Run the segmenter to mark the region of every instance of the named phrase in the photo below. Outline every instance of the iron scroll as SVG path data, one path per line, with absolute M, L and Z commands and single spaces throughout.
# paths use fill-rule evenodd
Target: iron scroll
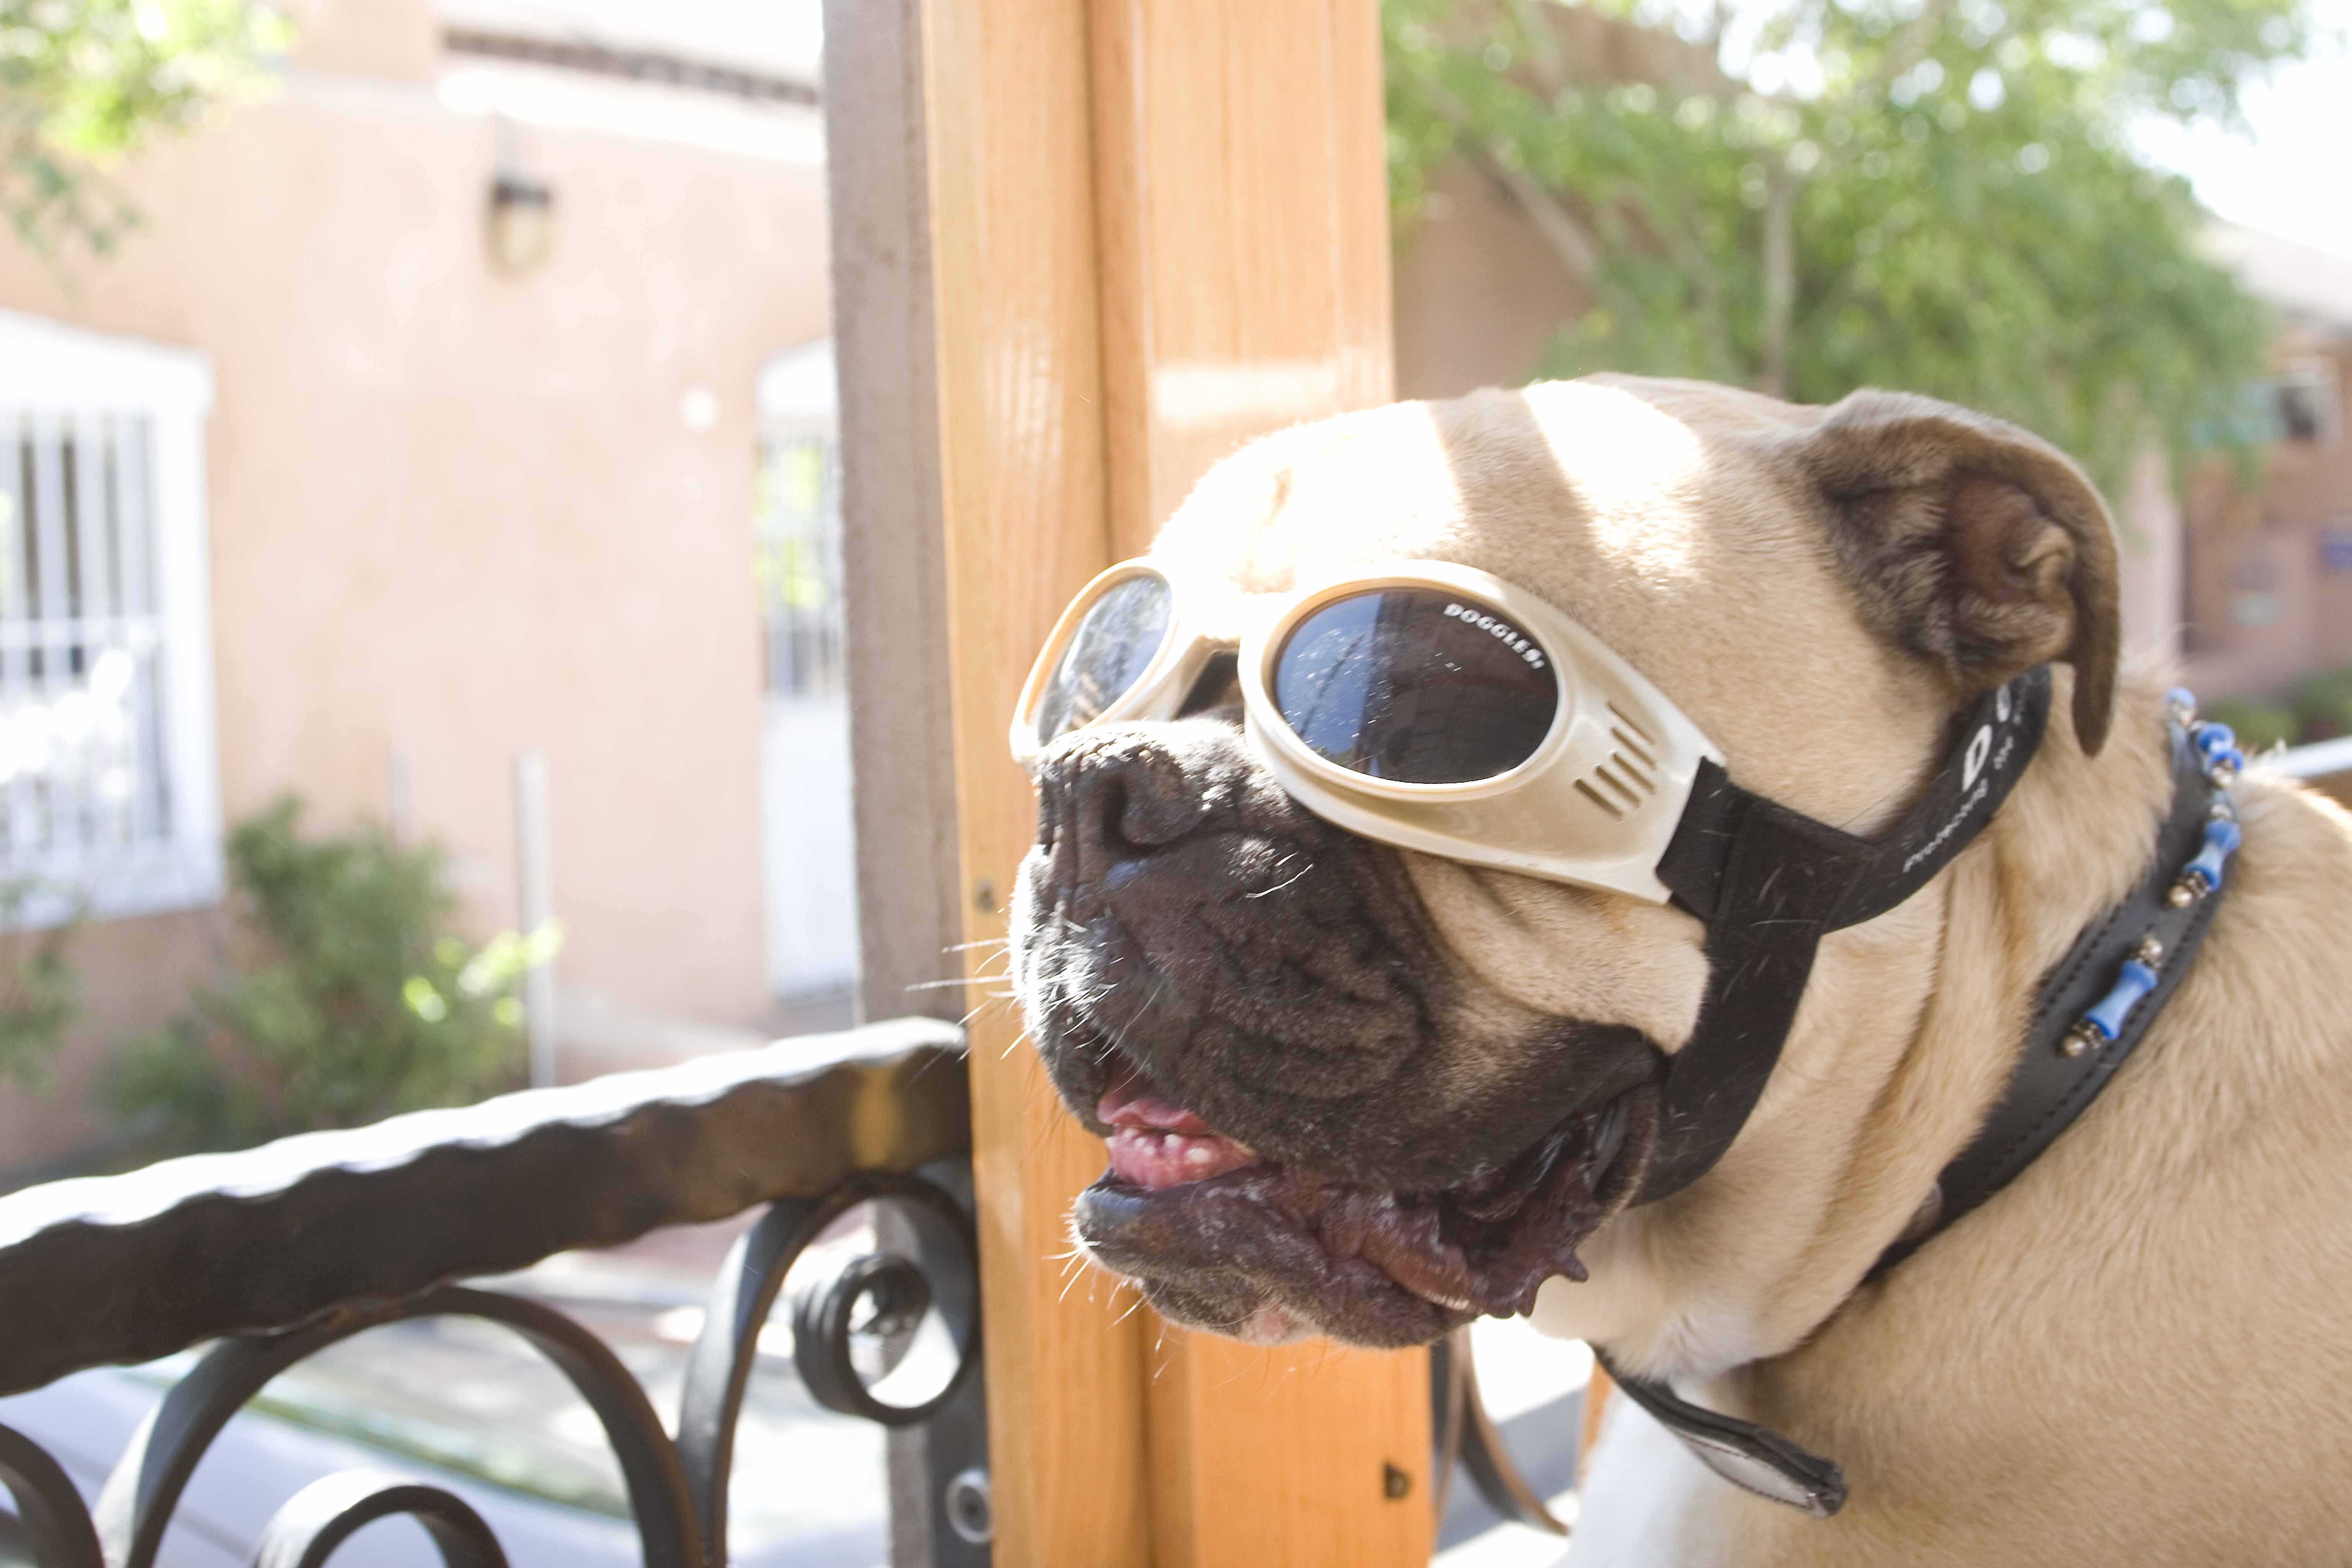
M 793 1267 L 832 1222 L 862 1204 L 889 1212 L 881 1250 L 842 1261 L 795 1287 L 795 1358 L 814 1397 L 830 1408 L 902 1427 L 976 1398 L 980 1301 L 972 1220 L 954 1194 L 970 1128 L 959 1031 L 926 1019 L 903 1022 L 424 1116 L 0 1197 L 0 1311 L 32 1304 L 0 1346 L 0 1387 L 14 1392 L 105 1361 L 144 1359 L 218 1336 L 142 1426 L 89 1510 L 61 1467 L 24 1435 L 0 1426 L 0 1472 L 37 1568 L 155 1568 L 171 1518 L 201 1459 L 233 1415 L 273 1377 L 338 1342 L 383 1324 L 450 1315 L 504 1324 L 562 1373 L 594 1415 L 621 1468 L 646 1568 L 717 1568 L 726 1561 L 727 1469 L 759 1336 Z M 585 1327 L 539 1300 L 445 1282 L 451 1275 L 513 1268 L 572 1247 L 610 1245 L 662 1226 L 720 1217 L 765 1200 L 770 1205 L 722 1268 L 689 1360 L 675 1441 L 628 1368 Z M 322 1568 L 343 1540 L 377 1519 L 405 1515 L 422 1526 L 446 1568 L 507 1568 L 505 1553 L 482 1516 L 452 1491 L 392 1472 L 344 1471 L 311 1483 L 281 1507 L 253 1549 L 254 1568 Z M 936 1394 L 908 1407 L 884 1403 L 857 1375 L 851 1345 L 879 1340 L 886 1352 L 933 1308 L 951 1336 L 955 1358 Z M 963 1436 L 957 1462 L 983 1476 L 984 1453 Z M 157 1285 L 189 1259 L 194 1284 Z M 356 1232 L 371 1237 L 365 1249 L 334 1242 Z

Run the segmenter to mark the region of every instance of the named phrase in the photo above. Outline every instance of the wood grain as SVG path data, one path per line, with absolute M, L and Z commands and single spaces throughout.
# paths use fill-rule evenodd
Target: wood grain
M 1583 1398 L 1581 1427 L 1576 1470 L 1577 1485 L 1581 1489 L 1599 1436 L 1608 1404 L 1615 1387 L 1607 1372 L 1595 1362 Z
M 1139 550 L 1209 463 L 1248 437 L 1295 421 L 1387 400 L 1392 384 L 1380 61 L 1374 0 L 1209 0 L 1180 6 L 1140 0 L 921 0 L 923 102 L 957 816 L 966 940 L 1000 941 L 1004 900 L 1034 820 L 1027 782 L 1007 759 L 1003 730 L 1027 666 L 1062 604 L 1102 563 Z M 1425 1563 L 1430 1542 L 1426 1359 L 1308 1346 L 1271 1352 L 1165 1330 L 1100 1274 L 1073 1274 L 1065 1222 L 1071 1197 L 1104 1166 L 1101 1147 L 1060 1110 L 1009 1009 L 982 1000 L 1002 969 L 991 946 L 973 947 L 972 1086 L 999 1563 L 1024 1568 L 1230 1568 L 1255 1563 L 1357 1568 Z
M 1347 1349 L 1321 1340 L 1273 1351 L 1165 1326 L 1154 1352 L 1149 1407 L 1154 1568 L 1222 1568 L 1259 1563 L 1322 1568 L 1422 1568 L 1433 1543 L 1428 1352 L 1374 1352 Z
M 988 944 L 1004 936 L 1003 903 L 1034 823 L 1028 781 L 1009 758 L 1004 732 L 1025 668 L 1064 603 L 1108 559 L 1086 31 L 1082 0 L 924 0 L 922 40 L 944 535 L 965 940 Z M 1139 1568 L 1148 1561 L 1144 1461 L 1142 1325 L 1100 1279 L 1074 1278 L 1066 1218 L 1072 1197 L 1104 1168 L 1102 1147 L 1059 1110 L 1010 1008 L 987 997 L 1003 988 L 997 948 L 968 949 L 977 1012 L 971 1020 L 976 1184 L 980 1212 L 997 1563 L 1012 1565 Z
M 1389 253 L 1377 18 L 1372 4 L 1344 0 L 1265 5 L 1230 0 L 1175 6 L 1149 0 L 1096 0 L 1091 12 L 1107 469 L 1115 554 L 1138 553 L 1208 466 L 1247 439 L 1297 421 L 1384 402 L 1392 395 Z M 1209 1568 L 1246 1563 L 1362 1565 L 1425 1563 L 1431 1539 L 1426 1353 L 1377 1355 L 1318 1342 L 1271 1352 L 1161 1326 L 1148 1404 L 1154 1563 L 1160 1568 Z
M 1246 439 L 1298 421 L 1389 401 L 1393 396 L 1391 288 L 1377 11 L 1367 0 L 1222 1 L 1175 6 L 1147 0 L 1097 0 L 1092 9 L 1105 392 L 1113 534 L 1120 554 L 1139 552 L 1207 467 Z

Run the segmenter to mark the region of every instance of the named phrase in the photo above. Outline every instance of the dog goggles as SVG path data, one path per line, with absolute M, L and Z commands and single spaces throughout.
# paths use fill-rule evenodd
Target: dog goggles
M 1655 869 L 1682 817 L 1701 763 L 1722 753 L 1671 701 L 1591 632 L 1539 598 L 1483 571 L 1423 562 L 1360 573 L 1289 595 L 1234 642 L 1214 637 L 1191 615 L 1179 584 L 1150 563 L 1131 560 L 1097 576 L 1065 610 L 1027 679 L 1012 728 L 1013 752 L 1029 765 L 1058 737 L 1094 725 L 1177 717 L 1213 658 L 1235 654 L 1248 744 L 1287 792 L 1319 816 L 1370 838 L 1436 856 L 1665 902 L 1671 892 Z
M 1729 778 L 1718 750 L 1664 695 L 1584 627 L 1529 593 L 1473 568 L 1427 562 L 1360 573 L 1293 594 L 1234 637 L 1210 635 L 1170 576 L 1139 560 L 1106 571 L 1066 608 L 1029 676 L 1011 730 L 1013 754 L 1032 767 L 1057 739 L 1089 726 L 1178 717 L 1215 657 L 1234 651 L 1250 746 L 1286 791 L 1317 815 L 1370 838 L 1441 857 L 1675 904 L 1706 922 L 1709 979 L 1693 1035 L 1674 1056 L 1664 1089 L 1661 1146 L 1639 1200 L 1656 1201 L 1698 1178 L 1734 1141 L 1778 1059 L 1823 934 L 1883 915 L 1923 888 L 1989 824 L 2038 749 L 2050 704 L 2051 672 L 2038 667 L 1982 695 L 1907 813 L 1879 837 L 1864 840 L 1747 790 Z

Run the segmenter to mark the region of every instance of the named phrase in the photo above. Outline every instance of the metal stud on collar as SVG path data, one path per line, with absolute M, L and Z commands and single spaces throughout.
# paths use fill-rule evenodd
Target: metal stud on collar
M 2183 731 L 2205 763 L 2205 775 L 2218 795 L 2210 805 L 2199 852 L 2184 868 L 2167 893 L 2167 901 L 2173 909 L 2186 909 L 2221 886 L 2229 859 L 2243 840 L 2234 805 L 2228 792 L 2245 763 L 2228 725 L 2196 721 L 2196 698 L 2185 689 L 2175 689 L 2167 697 L 2168 719 Z M 2059 1038 L 2059 1049 L 2065 1057 L 2075 1058 L 2116 1040 L 2133 1009 L 2158 986 L 2165 946 L 2151 929 L 2122 964 L 2111 989 Z

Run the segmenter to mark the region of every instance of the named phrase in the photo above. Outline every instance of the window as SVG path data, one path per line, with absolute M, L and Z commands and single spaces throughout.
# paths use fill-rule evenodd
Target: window
M 2275 384 L 2281 438 L 2296 445 L 2334 446 L 2338 431 L 2337 376 L 2333 361 L 2314 356 L 2291 362 L 2284 368 Z
M 2242 628 L 2258 628 L 2274 625 L 2281 619 L 2282 606 L 2278 571 L 2272 562 L 2263 559 L 2249 559 L 2239 562 L 2233 574 L 2230 605 L 2231 621 Z
M 2320 355 L 2290 360 L 2270 378 L 2239 384 L 2228 397 L 2218 400 L 2196 424 L 2191 441 L 2198 447 L 2233 445 L 2255 447 L 2274 443 L 2332 447 L 2338 440 L 2341 428 L 2336 361 Z
M 759 570 L 766 627 L 768 690 L 789 695 L 817 695 L 841 691 L 845 678 L 841 606 L 841 549 L 836 455 L 832 442 L 811 437 L 770 435 L 761 440 L 759 482 Z
M 203 356 L 0 310 L 0 879 L 14 892 L 18 923 L 53 923 L 79 915 L 116 916 L 191 907 L 217 900 L 222 883 L 206 585 L 202 432 L 212 388 Z
M 846 684 L 843 646 L 841 513 L 837 447 L 832 409 L 834 365 L 830 343 L 822 342 L 781 355 L 762 372 L 758 391 L 761 430 L 756 500 L 758 521 L 757 568 L 766 633 L 768 691 L 787 697 L 842 694 Z
M 2326 527 L 2318 531 L 2316 539 L 2322 572 L 2331 575 L 2352 574 L 2352 528 Z
M 842 916 L 857 906 L 843 602 L 843 540 L 834 358 L 830 342 L 819 341 L 784 352 L 768 363 L 758 378 L 757 567 L 766 647 L 761 783 L 769 981 L 779 997 L 839 996 L 858 973 L 856 921 Z

